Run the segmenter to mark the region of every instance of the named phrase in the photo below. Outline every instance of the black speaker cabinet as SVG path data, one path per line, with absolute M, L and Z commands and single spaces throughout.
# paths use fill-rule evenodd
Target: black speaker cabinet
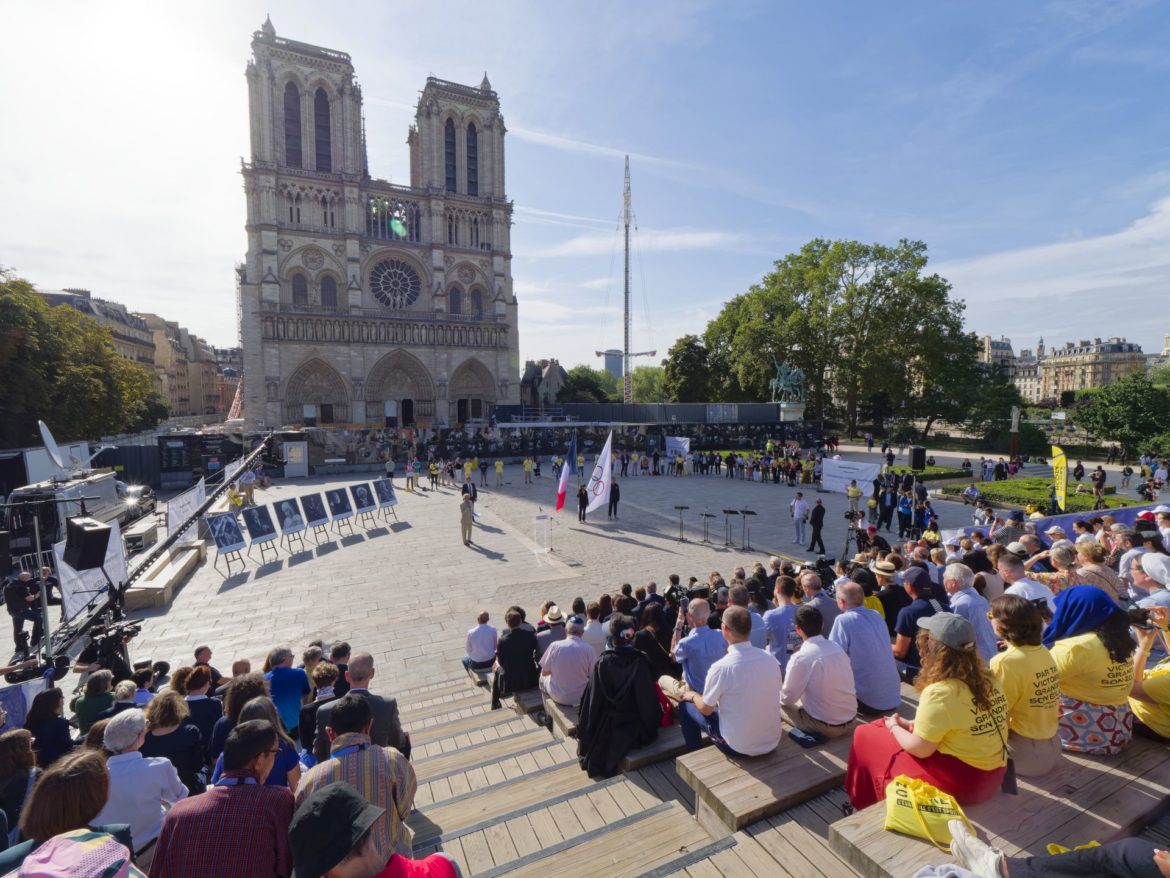
M 111 532 L 110 526 L 91 518 L 76 518 L 67 519 L 66 545 L 63 557 L 64 562 L 75 570 L 82 571 L 97 568 L 103 564 L 107 550 Z
M 10 543 L 10 532 L 5 530 L 0 530 L 0 576 L 7 576 L 10 572 L 12 567 L 12 563 Z
M 912 446 L 910 450 L 911 469 L 915 471 L 921 471 L 926 469 L 926 449 L 922 446 Z

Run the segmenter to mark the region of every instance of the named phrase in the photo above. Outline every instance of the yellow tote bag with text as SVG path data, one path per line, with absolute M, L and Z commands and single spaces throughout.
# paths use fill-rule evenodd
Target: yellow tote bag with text
M 954 797 L 919 779 L 899 775 L 888 784 L 886 790 L 886 810 L 885 829 L 930 841 L 943 850 L 949 850 L 951 835 L 947 822 L 953 819 L 960 820 L 974 832 L 973 828 Z

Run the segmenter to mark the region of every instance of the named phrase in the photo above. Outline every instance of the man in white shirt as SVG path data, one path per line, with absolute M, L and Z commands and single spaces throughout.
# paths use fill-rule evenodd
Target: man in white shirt
M 169 759 L 162 757 L 144 757 L 139 751 L 145 740 L 146 720 L 143 711 L 133 708 L 122 712 L 110 719 L 104 731 L 103 742 L 105 749 L 114 754 L 107 761 L 110 778 L 108 799 L 93 824 L 128 823 L 135 849 L 140 852 L 158 837 L 168 807 L 187 796 L 188 790 L 180 781 L 176 770 Z
M 747 609 L 732 605 L 723 612 L 722 633 L 728 645 L 726 655 L 713 663 L 707 673 L 703 694 L 688 690 L 680 704 L 680 725 L 688 751 L 700 748 L 702 732 L 707 732 L 715 746 L 728 755 L 737 756 L 762 755 L 773 751 L 779 745 L 781 730 L 780 702 L 781 672 L 778 663 L 766 652 L 750 645 L 751 620 Z
M 1045 599 L 1050 613 L 1055 613 L 1054 597 L 1050 589 L 1040 583 L 1026 577 L 1021 557 L 1009 551 L 1002 554 L 997 566 L 997 571 L 1008 586 L 1004 589 L 1004 594 L 1013 594 L 1033 602 Z
M 1153 510 L 1158 531 L 1161 534 L 1164 546 L 1170 547 L 1170 508 L 1164 505 L 1160 505 Z
M 801 648 L 790 657 L 780 697 L 780 704 L 785 718 L 794 727 L 809 733 L 818 733 L 829 738 L 851 734 L 857 711 L 857 704 L 853 672 L 849 656 L 837 643 L 827 640 L 822 636 L 823 618 L 819 610 L 807 604 L 796 610 L 795 628 L 802 641 Z
M 600 613 L 600 604 L 596 600 L 588 604 L 586 611 L 588 617 L 581 639 L 592 647 L 599 658 L 607 646 L 607 632 L 605 626 L 599 621 Z
M 943 585 L 950 599 L 950 608 L 952 612 L 965 618 L 975 629 L 977 651 L 984 665 L 989 665 L 990 660 L 998 653 L 997 636 L 988 617 L 989 611 L 989 603 L 974 587 L 974 574 L 970 567 L 961 563 L 952 563 L 945 567 L 943 575 Z
M 495 660 L 498 637 L 497 629 L 489 624 L 490 616 L 486 610 L 480 612 L 477 618 L 477 625 L 468 630 L 466 638 L 466 654 L 463 659 L 463 665 L 470 671 L 475 670 L 490 671 Z
M 566 637 L 549 645 L 539 662 L 542 670 L 538 685 L 543 693 L 557 703 L 566 706 L 578 706 L 598 656 L 592 646 L 582 640 L 585 624 L 584 619 L 577 615 L 569 617 L 566 626 Z
M 806 540 L 806 525 L 810 512 L 809 504 L 803 498 L 802 492 L 797 491 L 790 505 L 790 513 L 794 523 L 794 544 L 804 544 Z

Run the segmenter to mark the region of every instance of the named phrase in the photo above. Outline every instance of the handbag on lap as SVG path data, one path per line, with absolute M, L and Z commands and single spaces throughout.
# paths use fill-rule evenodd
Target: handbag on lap
M 949 851 L 952 837 L 947 824 L 949 820 L 956 819 L 962 821 L 974 834 L 975 830 L 968 820 L 954 797 L 919 779 L 900 774 L 888 784 L 886 790 L 886 810 L 884 829 L 927 840 L 943 850 Z

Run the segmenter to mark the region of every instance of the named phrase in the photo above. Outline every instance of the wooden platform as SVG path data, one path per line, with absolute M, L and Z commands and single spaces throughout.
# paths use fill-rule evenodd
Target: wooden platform
M 1020 779 L 1018 796 L 999 794 L 989 802 L 964 810 L 984 839 L 1010 856 L 1044 854 L 1048 842 L 1072 846 L 1094 840 L 1102 843 L 1130 835 L 1160 815 L 1170 794 L 1170 754 L 1164 744 L 1137 737 L 1124 753 L 1113 757 L 1089 757 L 1066 753 L 1062 766 L 1044 778 Z M 951 855 L 917 839 L 883 830 L 885 805 L 881 803 L 833 823 L 829 833 L 833 848 L 857 870 L 870 878 L 903 878 L 924 865 L 948 862 Z
M 552 722 L 553 728 L 566 738 L 575 738 L 577 734 L 577 726 L 579 714 L 579 708 L 575 706 L 570 707 L 561 705 L 550 699 L 546 699 L 545 709 Z
M 786 726 L 778 748 L 769 755 L 746 758 L 731 758 L 714 747 L 682 756 L 676 762 L 676 769 L 681 778 L 695 791 L 696 818 L 709 832 L 726 834 L 811 799 L 844 783 L 852 735 L 833 739 L 821 747 L 804 749 L 788 738 Z
M 532 689 L 516 693 L 511 697 L 513 706 L 516 713 L 522 715 L 526 715 L 536 713 L 544 710 L 544 701 L 541 693 L 539 689 Z

